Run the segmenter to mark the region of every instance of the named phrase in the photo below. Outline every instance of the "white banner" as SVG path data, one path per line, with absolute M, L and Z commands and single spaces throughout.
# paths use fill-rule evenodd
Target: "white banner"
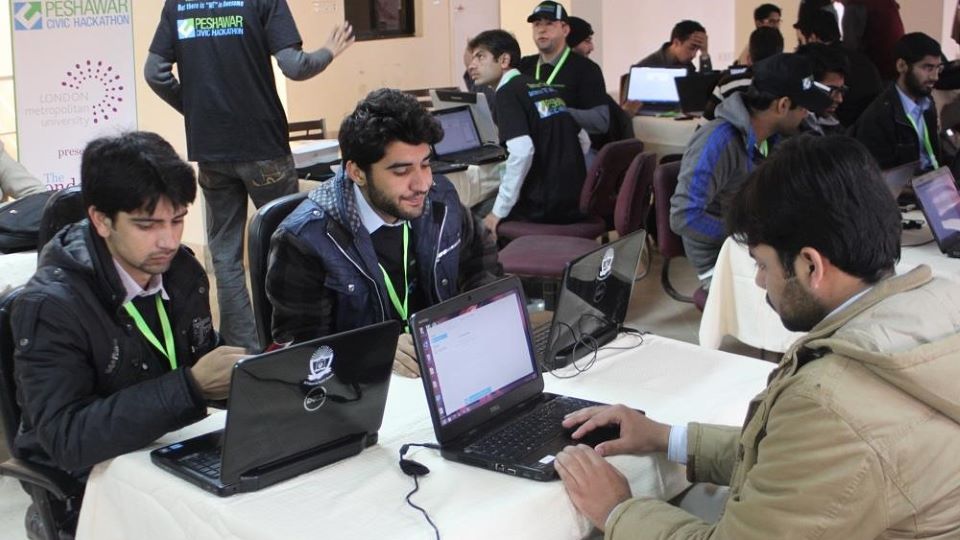
M 14 75 L 18 131 L 19 161 L 51 189 L 58 189 L 79 183 L 81 155 L 86 143 L 97 137 L 136 129 L 137 125 L 132 19 L 132 0 L 84 0 L 22 1 L 12 0 Z

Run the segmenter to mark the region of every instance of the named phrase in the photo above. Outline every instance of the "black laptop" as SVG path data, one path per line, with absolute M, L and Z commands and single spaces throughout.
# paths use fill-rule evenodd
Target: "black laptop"
M 721 76 L 721 72 L 710 72 L 706 73 L 691 73 L 686 76 L 674 78 L 681 110 L 685 114 L 693 116 L 701 116 L 711 95 Z
M 941 251 L 950 257 L 960 257 L 960 193 L 957 188 L 955 180 L 949 168 L 944 166 L 913 179 L 913 187 L 918 201 L 929 225 L 935 239 Z
M 639 259 L 646 244 L 646 231 L 639 230 L 612 242 L 602 245 L 595 250 L 569 262 L 565 268 L 553 318 L 533 328 L 534 351 L 542 369 L 548 371 L 564 367 L 615 339 L 621 331 L 632 294 Z
M 459 106 L 445 109 L 437 109 L 431 112 L 443 129 L 443 138 L 433 146 L 434 162 L 440 162 L 476 165 L 506 160 L 506 151 L 496 143 L 484 143 L 481 138 L 469 106 Z
M 287 348 L 240 360 L 233 369 L 225 429 L 159 448 L 151 452 L 151 460 L 160 467 L 219 496 L 254 491 L 356 454 L 376 442 L 384 411 L 400 325 L 394 320 L 294 345 Z
M 525 298 L 520 280 L 514 276 L 477 289 L 416 313 L 410 321 L 435 434 L 444 458 L 516 476 L 544 481 L 556 478 L 553 461 L 558 452 L 574 442 L 560 423 L 567 413 L 598 403 L 544 392 L 544 382 L 533 353 Z M 594 430 L 585 444 L 595 444 L 618 435 L 618 430 Z

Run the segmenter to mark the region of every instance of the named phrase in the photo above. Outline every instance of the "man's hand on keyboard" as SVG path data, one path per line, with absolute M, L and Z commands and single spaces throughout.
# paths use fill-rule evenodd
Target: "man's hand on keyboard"
M 651 420 L 640 412 L 622 405 L 588 407 L 570 414 L 563 421 L 563 427 L 568 428 L 579 426 L 570 436 L 576 440 L 598 428 L 606 426 L 619 426 L 620 434 L 619 438 L 598 444 L 595 449 L 600 456 L 654 452 L 666 452 L 669 440 L 670 426 Z
M 588 446 L 584 445 L 569 446 L 557 455 L 555 467 L 574 506 L 600 530 L 604 530 L 607 519 L 616 506 L 632 497 L 628 481 L 620 472 Z

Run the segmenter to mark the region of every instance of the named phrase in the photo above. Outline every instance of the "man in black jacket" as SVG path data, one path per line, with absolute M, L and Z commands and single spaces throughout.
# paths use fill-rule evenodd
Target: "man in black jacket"
M 926 170 L 937 168 L 940 164 L 940 150 L 937 112 L 931 96 L 931 92 L 943 67 L 941 49 L 938 42 L 926 34 L 917 32 L 904 35 L 895 46 L 896 66 L 898 78 L 873 101 L 851 128 L 849 133 L 866 145 L 883 170 L 919 160 L 921 169 Z
M 15 449 L 27 460 L 61 469 L 83 482 L 94 464 L 143 447 L 166 433 L 204 418 L 207 400 L 226 398 L 232 366 L 245 352 L 239 347 L 217 347 L 219 338 L 213 329 L 208 296 L 209 285 L 205 272 L 189 250 L 180 244 L 185 215 L 197 192 L 193 169 L 179 158 L 173 148 L 155 133 L 136 132 L 90 142 L 82 155 L 82 195 L 89 219 L 63 228 L 42 251 L 38 269 L 14 305 L 15 372 L 23 415 Z M 72 501 L 63 512 L 66 528 L 71 528 L 80 501 Z

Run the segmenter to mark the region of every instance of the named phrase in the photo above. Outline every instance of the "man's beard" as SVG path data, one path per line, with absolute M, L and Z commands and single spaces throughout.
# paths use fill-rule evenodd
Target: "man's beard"
M 782 293 L 779 310 L 775 309 L 778 313 L 785 328 L 795 332 L 808 332 L 827 316 L 827 311 L 813 296 L 802 287 L 795 276 L 786 280 Z M 767 303 L 774 307 L 770 301 L 767 295 Z
M 929 96 L 931 93 L 931 89 L 923 85 L 912 69 L 906 73 L 905 82 L 906 88 L 912 95 L 922 97 Z
M 418 210 L 403 211 L 396 202 L 391 200 L 385 193 L 377 188 L 372 180 L 367 183 L 368 196 L 369 196 L 371 205 L 392 216 L 402 220 L 412 220 L 418 218 L 422 215 L 424 206 L 422 204 Z

